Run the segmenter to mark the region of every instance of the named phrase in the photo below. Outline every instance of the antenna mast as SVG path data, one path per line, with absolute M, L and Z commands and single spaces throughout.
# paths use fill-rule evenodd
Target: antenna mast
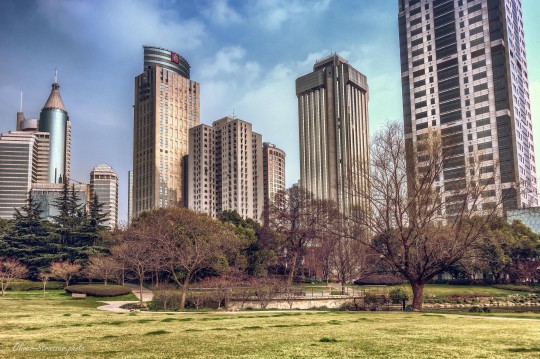
M 22 112 L 23 102 L 23 93 L 21 90 L 20 97 L 20 111 L 18 112 Z
M 55 67 L 55 78 L 54 83 L 58 83 L 57 78 L 57 67 Z

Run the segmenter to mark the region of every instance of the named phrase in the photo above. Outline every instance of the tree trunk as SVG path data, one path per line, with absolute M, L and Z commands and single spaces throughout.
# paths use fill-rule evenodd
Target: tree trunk
M 342 295 L 345 295 L 345 280 L 341 280 L 341 289 Z
M 185 304 L 187 295 L 187 291 L 189 283 L 189 279 L 186 277 L 182 286 L 181 296 L 180 309 L 185 309 Z
M 293 254 L 291 266 L 289 274 L 287 281 L 287 292 L 289 292 L 292 285 L 296 269 L 296 266 L 298 257 L 298 253 L 295 251 Z
M 139 289 L 140 299 L 140 305 L 142 306 L 144 302 L 143 301 L 143 286 L 144 274 L 140 276 L 139 275 L 140 283 Z
M 105 276 L 104 283 L 104 285 L 107 285 L 107 276 Z
M 412 282 L 411 283 L 413 294 L 413 303 L 412 305 L 415 311 L 422 311 L 423 297 L 424 283 Z

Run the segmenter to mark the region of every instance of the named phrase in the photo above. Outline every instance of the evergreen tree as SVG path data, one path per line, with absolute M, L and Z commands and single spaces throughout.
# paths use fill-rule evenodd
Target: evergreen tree
M 105 229 L 104 223 L 106 222 L 106 218 L 108 213 L 103 210 L 105 203 L 100 202 L 97 193 L 94 192 L 90 203 L 89 224 L 97 230 Z

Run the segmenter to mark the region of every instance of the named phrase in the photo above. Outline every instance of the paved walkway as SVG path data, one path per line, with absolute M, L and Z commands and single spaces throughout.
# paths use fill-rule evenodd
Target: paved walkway
M 140 302 L 140 296 L 141 298 L 139 285 L 135 284 L 124 284 L 132 289 L 132 293 L 138 298 L 138 301 L 102 301 L 106 304 L 97 308 L 97 309 L 101 310 L 121 313 L 125 312 L 129 312 L 132 310 L 121 308 L 124 304 L 136 303 Z M 153 300 L 153 292 L 146 288 L 143 288 L 142 294 L 143 302 L 147 302 Z

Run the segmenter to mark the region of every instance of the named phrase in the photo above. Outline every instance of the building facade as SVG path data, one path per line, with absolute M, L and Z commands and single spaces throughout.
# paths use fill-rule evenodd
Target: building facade
M 102 224 L 111 230 L 117 228 L 118 222 L 118 189 L 119 179 L 112 167 L 106 164 L 100 164 L 93 169 L 90 175 L 90 182 L 91 198 L 95 195 L 97 195 L 98 201 L 104 204 L 103 209 L 104 213 L 106 213 L 105 222 Z
M 478 210 L 492 209 L 502 203 L 502 209 L 506 210 L 537 205 L 536 190 L 536 174 L 524 38 L 521 0 L 399 0 L 399 27 L 404 123 L 409 169 L 415 166 L 415 144 L 425 134 L 434 129 L 441 134 L 444 151 L 453 155 L 446 163 L 438 185 L 448 198 L 452 189 L 465 187 L 475 176 L 486 187 Z M 472 161 L 480 169 L 478 174 L 469 166 Z
M 261 221 L 264 201 L 263 176 L 263 157 L 262 136 L 252 131 L 252 124 L 229 116 L 214 122 L 212 126 L 200 125 L 191 129 L 189 133 L 188 180 L 188 207 L 196 211 L 205 213 L 215 218 L 223 211 L 236 211 L 243 217 Z
M 49 138 L 47 133 L 18 131 L 14 131 L 0 135 L 0 218 L 5 219 L 12 219 L 15 212 L 15 208 L 19 209 L 25 205 L 28 197 L 28 193 L 32 187 L 37 182 L 47 182 L 48 178 L 48 171 L 44 174 L 39 170 L 44 167 L 48 169 L 48 154 Z
M 156 47 L 144 46 L 144 72 L 135 78 L 133 172 L 133 193 L 132 210 L 135 217 L 144 211 L 176 204 L 183 203 L 183 158 L 188 154 L 188 132 L 190 128 L 199 125 L 200 91 L 199 84 L 190 79 L 190 65 L 184 58 L 172 51 Z
M 131 223 L 133 215 L 133 171 L 129 170 L 131 171 L 128 171 L 128 212 L 127 217 L 128 225 Z
M 36 183 L 32 185 L 32 192 L 34 200 L 40 203 L 42 211 L 41 217 L 46 220 L 53 221 L 53 217 L 59 215 L 59 209 L 54 204 L 57 199 L 61 196 L 63 189 L 63 183 Z M 89 184 L 84 184 L 81 183 L 77 184 L 70 184 L 70 191 L 73 185 L 77 199 L 77 203 L 79 206 L 84 207 L 88 214 L 89 209 L 90 197 L 91 192 Z
M 48 178 L 49 183 L 63 183 L 64 179 L 70 177 L 70 158 L 71 136 L 71 126 L 70 121 L 59 91 L 60 85 L 55 81 L 52 85 L 51 92 L 40 114 L 39 127 L 39 132 L 46 132 L 50 134 L 50 144 Z
M 265 214 L 276 193 L 286 189 L 285 166 L 285 159 L 286 155 L 284 151 L 278 148 L 274 145 L 264 141 L 263 146 L 263 180 L 264 202 L 264 206 Z
M 368 210 L 357 193 L 368 191 L 369 167 L 368 91 L 367 78 L 351 66 L 346 60 L 334 54 L 316 62 L 311 73 L 296 79 L 296 91 L 298 102 L 300 145 L 300 185 L 318 198 L 335 201 L 341 212 L 348 216 L 357 215 L 362 211 Z

